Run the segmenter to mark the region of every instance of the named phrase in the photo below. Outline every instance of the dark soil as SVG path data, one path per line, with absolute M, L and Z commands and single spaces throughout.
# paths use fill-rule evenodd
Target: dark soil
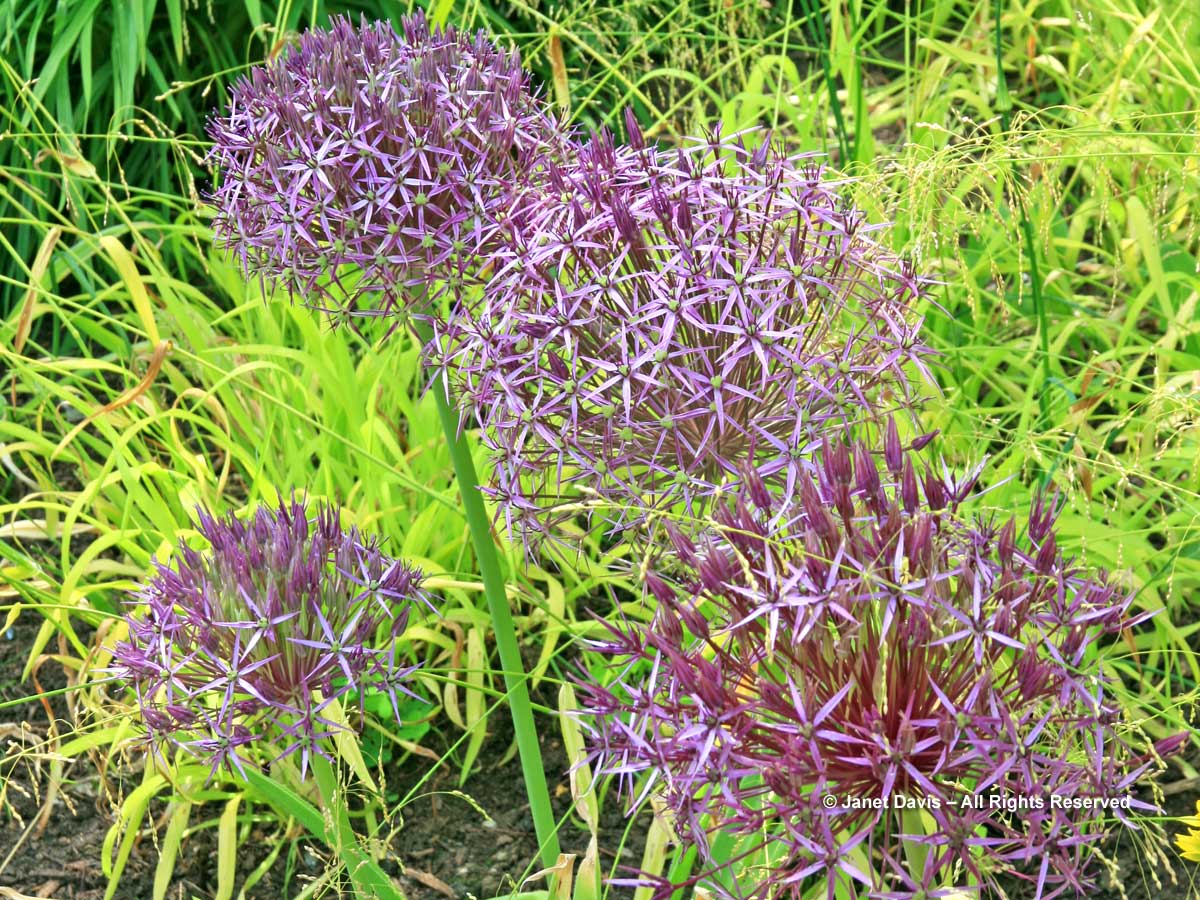
M 463 791 L 492 817 L 489 823 L 463 799 L 438 793 L 409 804 L 403 811 L 405 826 L 396 840 L 397 851 L 408 872 L 401 880 L 408 900 L 436 900 L 440 898 L 491 897 L 506 895 L 518 887 L 524 874 L 542 868 L 537 861 L 537 842 L 533 831 L 519 763 L 515 755 L 503 767 L 485 764 L 468 779 Z M 642 855 L 649 814 L 627 820 L 622 802 L 611 795 L 603 805 L 599 839 L 600 867 L 607 874 L 616 863 L 636 869 Z M 561 742 L 548 730 L 541 735 L 542 752 L 557 822 L 567 813 L 571 802 L 567 765 Z M 479 756 L 483 761 L 503 759 L 513 736 L 510 724 L 501 713 L 493 717 L 498 732 L 487 741 Z M 582 821 L 570 818 L 558 833 L 563 853 L 575 853 L 581 859 L 589 841 Z M 423 788 L 421 793 L 456 790 L 459 773 L 444 767 Z M 421 776 L 429 763 L 421 759 L 410 764 L 411 776 Z M 632 892 L 611 888 L 608 895 L 616 900 L 632 896 Z M 544 879 L 528 883 L 528 891 L 546 887 Z
M 512 741 L 512 726 L 501 709 L 488 720 L 492 733 L 482 748 L 474 772 L 461 789 L 486 815 L 462 798 L 444 793 L 458 790 L 458 770 L 447 764 L 438 768 L 402 812 L 404 823 L 392 842 L 384 868 L 398 877 L 408 900 L 505 896 L 540 865 L 517 756 L 500 765 Z M 140 783 L 141 773 L 107 771 L 102 779 L 96 761 L 84 757 L 66 768 L 63 786 L 43 830 L 37 825 L 50 769 L 41 753 L 49 733 L 49 715 L 37 697 L 0 711 L 0 887 L 29 896 L 65 900 L 101 900 L 108 884 L 100 864 L 103 841 L 113 822 L 117 800 Z M 248 900 L 279 900 L 297 895 L 325 869 L 324 848 L 292 835 L 264 877 L 247 893 Z M 216 896 L 216 827 L 200 827 L 188 835 L 178 857 L 168 898 L 203 900 Z M 621 802 L 612 797 L 606 802 L 599 843 L 601 868 L 607 875 L 617 860 L 633 868 L 640 862 L 648 817 L 626 818 Z M 37 689 L 19 678 L 41 618 L 27 612 L 15 624 L 11 638 L 0 634 L 0 702 L 31 697 Z M 150 900 L 158 854 L 156 843 L 147 832 L 137 844 L 120 879 L 115 900 Z M 569 811 L 570 795 L 567 765 L 556 727 L 542 733 L 542 749 L 557 820 Z M 267 858 L 278 835 L 265 825 L 241 844 L 236 887 Z M 400 793 L 427 773 L 433 761 L 414 755 L 387 771 L 387 785 Z M 569 817 L 559 832 L 564 852 L 582 855 L 589 840 L 581 821 Z M 46 692 L 66 685 L 63 669 L 51 661 L 40 668 L 37 680 Z M 50 701 L 59 734 L 69 734 L 72 727 L 66 704 L 57 696 Z M 219 817 L 221 806 L 192 810 L 191 826 Z M 164 804 L 155 803 L 150 812 L 160 835 L 165 827 Z M 424 743 L 440 756 L 437 736 L 429 735 Z M 611 890 L 612 898 L 631 897 L 631 891 Z M 545 887 L 541 880 L 528 883 L 529 890 Z M 317 896 L 338 895 L 333 889 Z
M 463 790 L 484 812 L 451 791 L 458 791 L 458 769 L 441 765 L 402 812 L 404 825 L 393 838 L 384 867 L 397 877 L 409 900 L 488 898 L 513 892 L 540 865 L 517 755 L 500 765 L 510 749 L 513 729 L 500 710 L 488 720 L 492 731 Z M 38 755 L 49 733 L 49 716 L 40 699 L 0 710 L 0 885 L 25 895 L 63 900 L 101 900 L 108 882 L 100 867 L 102 842 L 114 819 L 115 800 L 140 783 L 139 772 L 99 772 L 96 761 L 84 758 L 67 767 L 60 795 L 41 833 L 37 825 L 49 774 L 48 763 Z M 1167 871 L 1149 872 L 1137 833 L 1117 834 L 1105 851 L 1119 862 L 1124 891 L 1107 886 L 1089 895 L 1089 900 L 1200 900 L 1194 864 L 1178 863 L 1174 879 Z M 324 848 L 306 843 L 301 835 L 291 835 L 268 871 L 247 894 L 248 900 L 282 900 L 296 895 L 325 869 Z M 180 853 L 168 898 L 207 900 L 216 893 L 216 828 L 199 827 L 189 834 Z M 641 859 L 648 816 L 627 820 L 621 800 L 609 795 L 603 805 L 600 844 L 600 867 L 608 875 L 616 864 L 636 868 Z M 36 692 L 32 683 L 18 683 L 27 652 L 41 620 L 27 611 L 16 623 L 11 638 L 0 634 L 0 702 L 28 697 Z M 150 900 L 158 851 L 155 841 L 147 833 L 135 848 L 116 891 L 116 900 Z M 567 766 L 556 728 L 546 727 L 542 735 L 542 748 L 557 820 L 571 805 Z M 237 886 L 266 859 L 279 836 L 275 827 L 265 825 L 241 844 Z M 388 768 L 386 785 L 400 793 L 428 772 L 433 761 L 415 755 Z M 559 832 L 564 852 L 582 855 L 589 838 L 580 821 L 569 817 Z M 1166 797 L 1168 816 L 1193 814 L 1198 792 L 1188 789 Z M 64 669 L 50 661 L 38 670 L 40 688 L 49 691 L 66 685 Z M 60 735 L 71 732 L 70 711 L 61 696 L 48 700 Z M 220 806 L 193 811 L 192 826 L 217 818 Z M 1014 883 L 1009 900 L 1022 900 L 1033 895 L 1031 888 Z M 164 805 L 156 804 L 150 812 L 162 834 Z M 440 756 L 444 750 L 434 734 L 423 742 Z M 616 900 L 631 897 L 631 891 L 612 889 L 608 895 Z M 528 883 L 528 890 L 545 886 L 541 880 Z M 1167 822 L 1170 837 L 1181 829 Z

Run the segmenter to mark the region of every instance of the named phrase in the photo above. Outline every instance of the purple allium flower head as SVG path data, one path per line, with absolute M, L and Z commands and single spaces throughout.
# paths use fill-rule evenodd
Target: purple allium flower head
M 482 32 L 473 38 L 452 29 L 432 28 L 420 12 L 404 19 L 399 35 L 387 23 L 353 25 L 347 18 L 336 18 L 329 31 L 311 30 L 278 58 L 254 69 L 231 89 L 229 111 L 212 121 L 208 130 L 215 143 L 211 157 L 221 174 L 213 196 L 216 238 L 238 256 L 245 270 L 282 283 L 293 297 L 329 313 L 337 324 L 353 316 L 381 316 L 403 311 L 406 296 L 434 281 L 455 280 L 479 252 L 482 227 L 517 171 L 528 172 L 548 148 L 565 146 L 564 128 L 532 93 L 517 54 L 497 49 Z
M 430 353 L 442 362 L 464 405 L 478 418 L 497 463 L 492 491 L 510 525 L 530 537 L 579 512 L 579 500 L 591 501 L 620 526 L 660 509 L 701 516 L 716 493 L 736 482 L 748 462 L 771 489 L 788 494 L 823 432 L 911 401 L 908 376 L 931 352 L 921 343 L 915 306 L 926 284 L 875 242 L 861 212 L 848 207 L 812 160 L 713 136 L 684 149 L 668 150 L 647 145 L 630 118 L 631 144 L 617 147 L 607 133 L 595 137 L 566 165 L 553 163 L 539 176 L 544 188 L 527 192 L 502 220 L 487 282 L 478 301 L 463 303 Z
M 211 547 L 203 552 L 181 543 L 172 564 L 156 563 L 156 572 L 133 601 L 140 614 L 128 616 L 129 638 L 114 648 L 115 672 L 133 684 L 150 739 L 177 745 L 212 763 L 214 774 L 222 765 L 241 771 L 247 744 L 270 748 L 276 758 L 297 755 L 303 776 L 312 753 L 323 753 L 322 742 L 347 726 L 323 714 L 332 701 L 378 689 L 396 702 L 397 695 L 415 696 L 407 685 L 416 667 L 399 663 L 394 642 L 403 635 L 414 603 L 433 608 L 420 586 L 420 571 L 384 555 L 374 540 L 365 539 L 355 528 L 342 529 L 336 509 L 321 505 L 310 515 L 304 503 L 294 499 L 274 509 L 263 507 L 246 521 L 199 512 L 197 529 Z
M 994 887 L 1001 872 L 1028 882 L 1028 896 L 1044 898 L 1088 884 L 1088 864 L 1109 820 L 1128 821 L 1132 809 L 1152 809 L 1130 793 L 1153 756 L 1135 756 L 1094 655 L 1096 642 L 1142 620 L 1128 612 L 1132 596 L 1102 575 L 1090 575 L 1053 548 L 1054 503 L 1037 501 L 1021 535 L 1013 520 L 1002 525 L 959 510 L 976 480 L 916 470 L 913 451 L 891 438 L 878 456 L 863 444 L 824 446 L 814 474 L 801 474 L 795 502 L 763 504 L 749 483 L 732 502 L 718 506 L 716 531 L 701 542 L 676 534 L 681 551 L 667 574 L 654 575 L 655 618 L 651 625 L 614 624 L 598 649 L 620 664 L 612 685 L 582 687 L 583 721 L 601 770 L 617 776 L 628 793 L 649 772 L 643 791 L 662 790 L 682 838 L 699 847 L 715 890 L 730 895 L 709 847 L 717 829 L 738 835 L 738 897 L 799 897 L 824 896 L 926 898 L 970 884 Z M 902 484 L 913 484 L 916 497 L 904 498 Z

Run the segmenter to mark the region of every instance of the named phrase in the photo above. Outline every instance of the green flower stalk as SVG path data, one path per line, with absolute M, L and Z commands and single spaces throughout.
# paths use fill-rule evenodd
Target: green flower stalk
M 403 20 L 399 34 L 384 22 L 357 27 L 339 18 L 328 32 L 311 31 L 279 59 L 255 70 L 232 89 L 228 113 L 212 122 L 213 159 L 220 174 L 214 194 L 216 236 L 241 262 L 245 271 L 282 285 L 292 298 L 328 314 L 336 326 L 374 317 L 412 323 L 424 341 L 429 338 L 430 296 L 470 275 L 494 232 L 491 221 L 517 171 L 530 172 L 544 155 L 559 152 L 569 143 L 566 130 L 532 92 L 518 56 L 498 49 L 482 33 L 472 38 L 453 30 L 433 28 L 420 13 Z M 533 817 L 545 866 L 556 863 L 559 849 L 529 695 L 502 574 L 467 442 L 441 382 L 434 390 L 484 585 L 508 692 Z

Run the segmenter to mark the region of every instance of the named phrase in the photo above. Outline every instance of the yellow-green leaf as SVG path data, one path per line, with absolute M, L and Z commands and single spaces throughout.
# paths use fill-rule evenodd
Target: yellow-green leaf
M 53 226 L 46 234 L 38 250 L 30 270 L 28 285 L 25 296 L 22 302 L 15 335 L 13 339 L 13 352 L 20 354 L 29 335 L 37 295 L 41 281 L 48 267 L 54 248 L 63 232 L 61 226 Z
M 166 896 L 182 839 L 183 833 L 186 828 L 192 805 L 189 801 L 179 801 L 173 805 L 164 837 L 160 845 L 158 862 L 156 866 L 153 888 L 153 900 L 163 900 Z
M 594 836 L 597 832 L 599 820 L 599 802 L 594 787 L 591 769 L 587 764 L 584 741 L 578 720 L 572 713 L 579 709 L 572 684 L 565 683 L 560 686 L 558 701 L 560 726 L 568 765 L 571 790 L 577 811 Z
M 159 332 L 154 317 L 148 290 L 132 256 L 122 243 L 111 235 L 100 235 L 99 242 L 123 280 L 147 336 L 153 345 L 158 345 L 160 341 Z
M 563 50 L 561 36 L 556 24 L 551 26 L 548 44 L 548 54 L 550 59 L 555 100 L 558 106 L 565 111 L 570 109 L 570 95 L 567 70 Z
M 330 700 L 326 708 L 325 716 L 340 728 L 334 734 L 335 745 L 339 756 L 347 763 L 361 782 L 378 794 L 378 789 L 362 755 L 357 736 L 350 727 L 340 702 L 335 699 Z
M 588 848 L 575 873 L 575 884 L 572 900 L 599 900 L 601 893 L 600 870 L 598 856 L 598 840 L 594 833 L 589 841 Z
M 116 891 L 150 801 L 167 783 L 164 777 L 147 769 L 145 780 L 125 798 L 120 807 L 117 821 L 110 828 L 102 844 L 101 859 L 102 873 L 109 879 L 103 900 L 112 900 Z M 119 835 L 121 842 L 114 859 L 111 853 Z
M 467 635 L 467 688 L 465 694 L 465 723 L 470 734 L 460 775 L 460 788 L 465 781 L 486 736 L 485 721 L 484 669 L 486 660 L 483 638 L 480 629 L 472 628 Z
M 665 818 L 665 812 L 660 803 L 655 797 L 652 801 L 654 815 L 646 836 L 640 870 L 650 876 L 658 876 L 662 874 L 667 856 L 666 849 L 671 836 L 671 830 Z M 653 892 L 651 887 L 644 886 L 635 889 L 634 900 L 649 900 Z
M 237 818 L 238 808 L 242 795 L 238 794 L 229 799 L 221 816 L 218 827 L 218 848 L 217 871 L 218 881 L 215 900 L 231 900 L 233 894 L 237 857 Z

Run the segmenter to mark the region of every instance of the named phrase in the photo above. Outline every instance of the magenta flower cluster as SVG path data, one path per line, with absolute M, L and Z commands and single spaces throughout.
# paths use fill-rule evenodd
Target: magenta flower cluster
M 212 160 L 220 173 L 213 197 L 216 237 L 240 259 L 245 271 L 282 284 L 294 299 L 328 312 L 338 324 L 354 316 L 387 316 L 403 312 L 434 281 L 454 280 L 481 255 L 480 236 L 517 172 L 535 170 L 539 157 L 567 145 L 561 123 L 532 94 L 518 55 L 498 49 L 482 33 L 472 39 L 452 28 L 437 29 L 420 12 L 405 18 L 399 34 L 384 22 L 356 27 L 346 18 L 335 19 L 329 31 L 312 30 L 268 65 L 255 68 L 230 91 L 228 112 L 211 122 Z
M 619 776 L 628 791 L 646 771 L 667 800 L 679 832 L 705 855 L 709 866 L 692 881 L 708 879 L 719 893 L 742 897 L 809 897 L 818 883 L 824 896 L 929 898 L 969 884 L 995 887 L 1001 872 L 1028 882 L 1026 896 L 1044 898 L 1089 887 L 1089 851 L 1105 832 L 1102 819 L 1129 821 L 1130 811 L 1151 809 L 1130 794 L 1147 762 L 1135 758 L 1118 725 L 1120 710 L 1090 656 L 1099 640 L 1132 625 L 1129 594 L 1102 576 L 1090 577 L 1057 550 L 1052 504 L 1039 500 L 1022 526 L 970 518 L 958 510 L 976 482 L 921 470 L 890 427 L 882 455 L 863 443 L 825 445 L 815 474 L 801 476 L 795 503 L 780 505 L 752 476 L 733 504 L 719 508 L 715 532 L 702 542 L 675 535 L 672 577 L 651 573 L 646 582 L 659 605 L 652 625 L 611 624 L 611 638 L 596 648 L 619 664 L 620 674 L 609 687 L 586 686 L 593 749 L 603 771 Z M 709 849 L 717 830 L 741 836 L 735 892 Z M 679 885 L 659 884 L 662 898 Z
M 737 483 L 747 465 L 773 490 L 788 496 L 821 435 L 912 402 L 911 374 L 927 372 L 916 307 L 926 288 L 910 267 L 872 241 L 873 231 L 810 157 L 786 157 L 766 144 L 754 150 L 718 135 L 676 151 L 648 146 L 629 117 L 630 145 L 618 147 L 607 133 L 595 137 L 566 162 L 550 162 L 535 188 L 519 192 L 500 224 L 479 299 L 457 310 L 432 352 L 448 372 L 460 402 L 480 423 L 496 464 L 492 492 L 509 524 L 528 538 L 578 515 L 583 503 L 619 527 L 657 512 L 702 519 L 716 493 Z
M 129 638 L 114 648 L 115 671 L 135 688 L 143 720 L 155 745 L 171 744 L 211 763 L 213 775 L 223 766 L 244 774 L 243 759 L 298 757 L 302 778 L 314 753 L 325 756 L 328 739 L 347 727 L 346 718 L 327 715 L 331 702 L 361 701 L 370 689 L 388 694 L 399 719 L 397 696 L 416 696 L 409 687 L 415 667 L 404 662 L 402 640 L 413 606 L 431 606 L 417 569 L 390 558 L 353 528 L 343 529 L 337 510 L 321 505 L 310 514 L 303 502 L 295 500 L 261 508 L 247 521 L 200 512 L 196 528 L 210 546 L 204 552 L 181 543 L 171 564 L 157 563 L 157 572 L 132 602 L 146 614 L 128 618 Z

